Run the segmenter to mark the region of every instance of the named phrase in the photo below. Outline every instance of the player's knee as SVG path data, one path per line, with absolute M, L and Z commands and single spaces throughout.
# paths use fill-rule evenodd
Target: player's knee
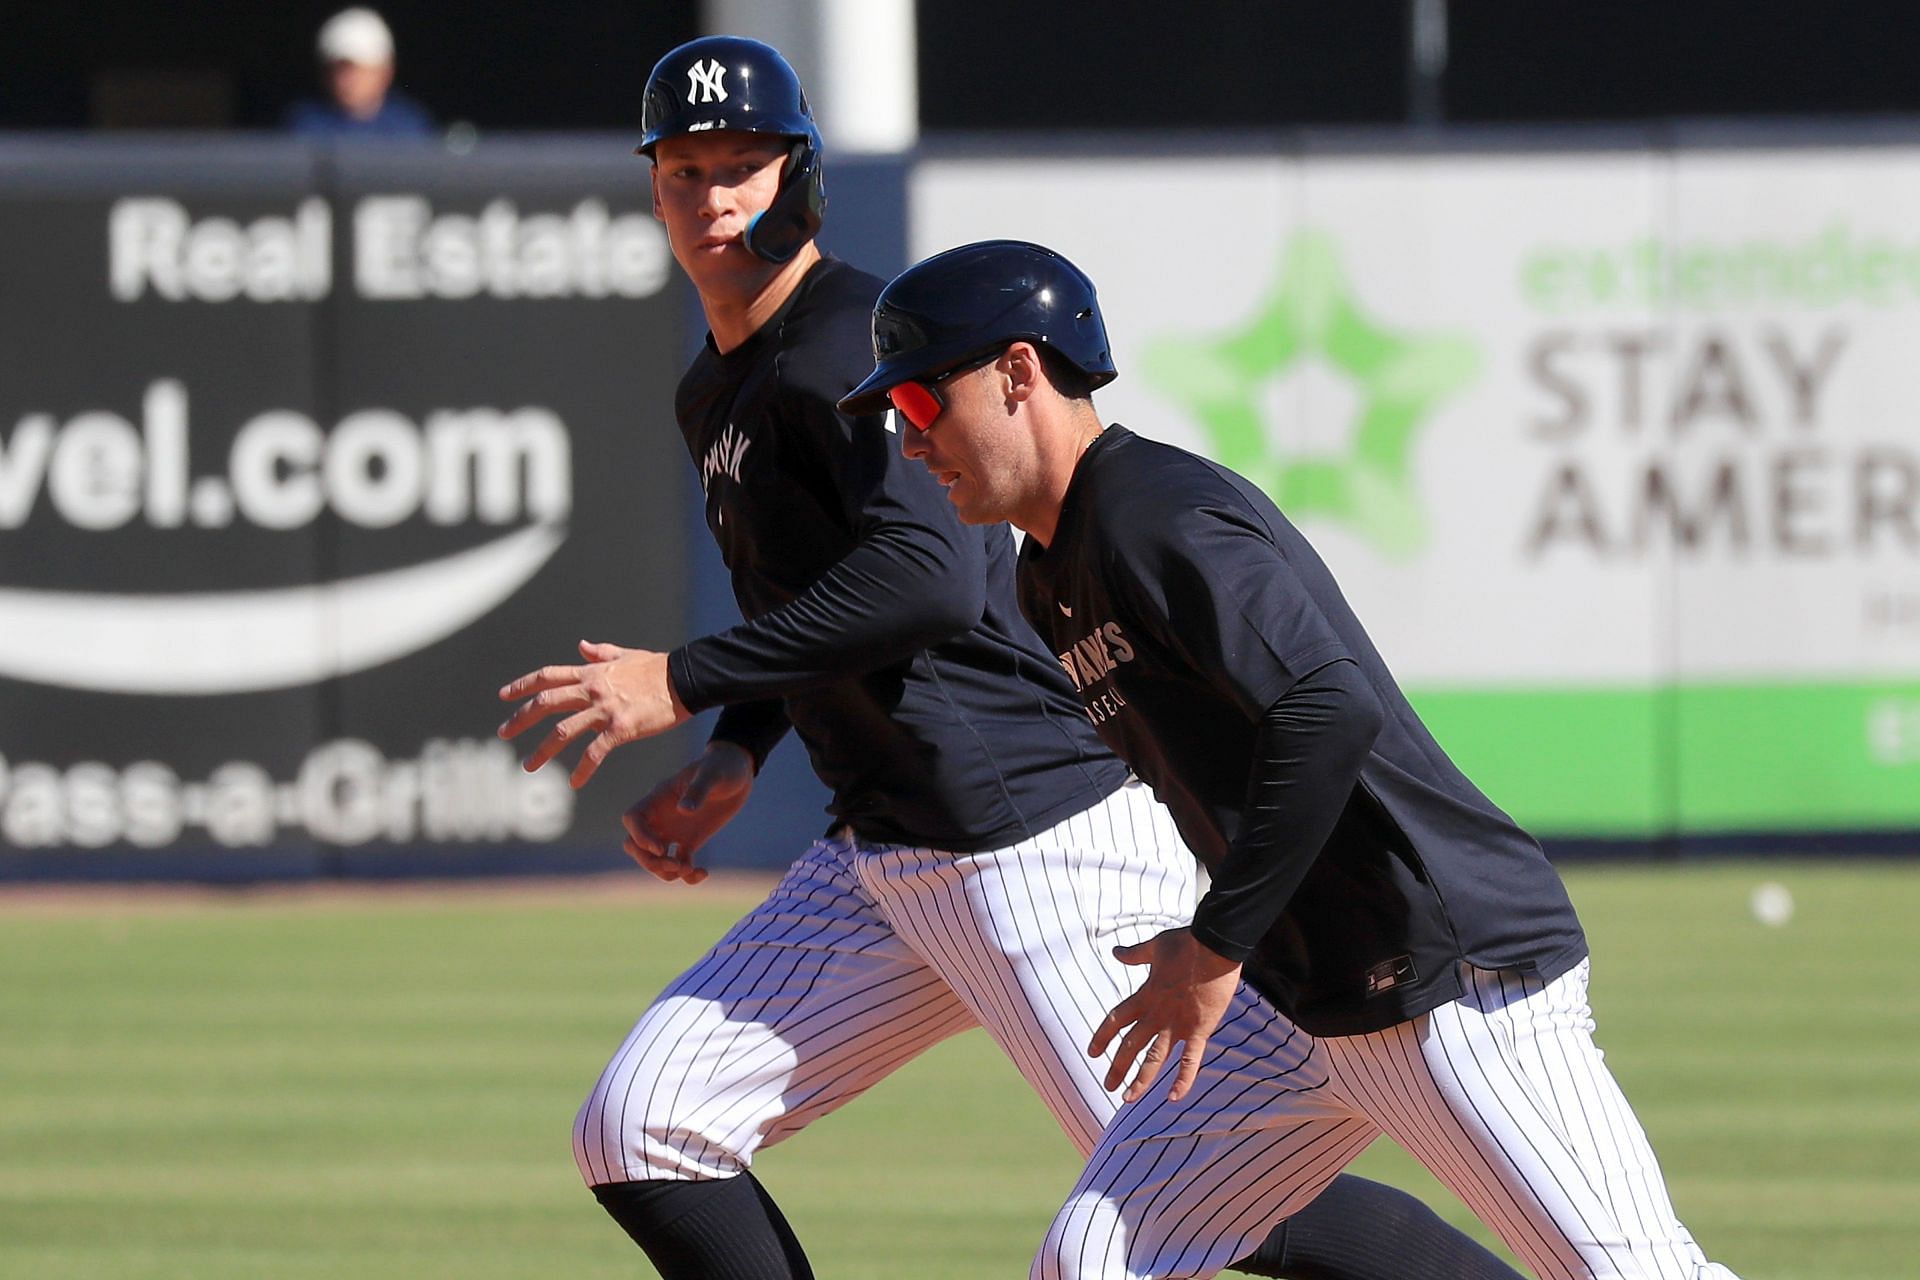
M 648 1091 L 631 1096 L 610 1094 L 604 1087 L 597 1087 L 578 1110 L 573 1127 L 573 1152 L 581 1177 L 588 1186 L 620 1181 L 701 1180 L 732 1176 L 745 1168 L 751 1153 L 735 1150 L 727 1137 L 698 1122 L 693 1115 L 675 1111 Z
M 605 1108 L 600 1094 L 597 1090 L 584 1101 L 576 1114 L 572 1128 L 572 1147 L 576 1165 L 585 1184 L 590 1187 L 610 1182 L 628 1180 L 623 1144 L 616 1133 L 609 1133 L 605 1123 Z
M 1057 1237 L 1055 1231 L 1050 1231 L 1030 1267 L 1029 1280 L 1065 1280 L 1080 1273 L 1069 1264 L 1070 1255 L 1063 1252 L 1064 1240 Z
M 1056 1215 L 1032 1264 L 1029 1280 L 1109 1280 L 1134 1274 L 1127 1267 L 1124 1251 L 1127 1232 L 1109 1201 L 1097 1193 L 1076 1191 Z
M 613 1117 L 592 1097 L 579 1111 L 573 1129 L 573 1153 L 582 1181 L 590 1187 L 610 1182 L 703 1180 L 732 1175 L 743 1169 L 745 1161 L 708 1137 L 666 1122 L 652 1124 L 630 1117 L 620 1124 L 616 1107 Z

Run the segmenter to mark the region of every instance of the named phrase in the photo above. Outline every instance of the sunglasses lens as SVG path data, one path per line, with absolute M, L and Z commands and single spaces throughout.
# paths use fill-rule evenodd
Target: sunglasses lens
M 907 382 L 892 387 L 889 392 L 890 399 L 897 410 L 918 430 L 927 431 L 943 409 L 940 400 L 925 386 L 916 382 Z

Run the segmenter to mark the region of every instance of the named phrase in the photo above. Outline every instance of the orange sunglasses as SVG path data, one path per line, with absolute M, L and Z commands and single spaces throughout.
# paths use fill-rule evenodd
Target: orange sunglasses
M 990 352 L 941 371 L 930 377 L 901 383 L 889 389 L 888 394 L 893 405 L 916 429 L 923 432 L 929 430 L 946 407 L 945 399 L 939 388 L 939 384 L 959 375 L 986 366 L 999 358 L 1005 348 L 997 347 Z

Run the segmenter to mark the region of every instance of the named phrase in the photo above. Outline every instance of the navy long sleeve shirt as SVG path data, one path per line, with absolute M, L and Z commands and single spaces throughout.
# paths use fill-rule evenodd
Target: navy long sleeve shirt
M 1247 977 L 1311 1033 L 1341 1036 L 1383 1029 L 1459 997 L 1462 961 L 1488 969 L 1519 968 L 1553 979 L 1586 955 L 1585 940 L 1563 885 L 1537 844 L 1453 765 L 1416 715 L 1316 553 L 1264 494 L 1243 478 L 1203 458 L 1111 426 L 1084 453 L 1067 492 L 1050 546 L 1028 539 L 1019 564 L 1022 609 L 1055 649 L 1104 740 L 1152 786 L 1214 878 L 1193 922 L 1196 937 L 1231 958 L 1245 958 Z

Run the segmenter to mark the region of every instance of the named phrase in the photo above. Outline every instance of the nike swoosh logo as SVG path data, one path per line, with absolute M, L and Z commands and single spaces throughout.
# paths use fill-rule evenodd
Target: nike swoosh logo
M 288 688 L 357 672 L 414 652 L 458 631 L 495 608 L 538 571 L 566 539 L 563 526 L 534 525 L 472 549 L 420 565 L 310 586 L 216 593 L 112 594 L 0 588 L 0 676 L 66 688 L 133 694 L 217 694 Z
M 1057 607 L 1064 616 L 1071 618 L 1073 614 L 1073 610 L 1069 607 L 1056 601 Z

